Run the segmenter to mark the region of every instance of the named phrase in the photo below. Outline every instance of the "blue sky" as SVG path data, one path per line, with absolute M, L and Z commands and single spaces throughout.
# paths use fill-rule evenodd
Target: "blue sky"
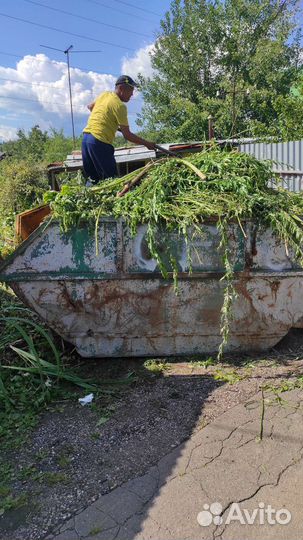
M 1 0 L 0 7 L 1 32 L 0 37 L 0 141 L 12 138 L 18 128 L 28 129 L 38 123 L 44 130 L 52 126 L 57 129 L 63 128 L 66 134 L 71 135 L 71 128 L 66 70 L 66 57 L 63 52 L 41 47 L 43 45 L 63 50 L 73 44 L 74 51 L 101 51 L 99 52 L 75 52 L 71 54 L 71 69 L 76 135 L 80 133 L 85 124 L 87 117 L 86 105 L 101 91 L 112 88 L 116 77 L 123 72 L 135 77 L 139 71 L 147 75 L 151 73 L 149 54 L 160 26 L 161 19 L 170 6 L 170 0 L 155 0 L 151 3 L 142 0 L 53 0 Z M 140 96 L 136 96 L 128 105 L 131 127 L 135 128 L 136 113 L 140 110 L 141 104 Z

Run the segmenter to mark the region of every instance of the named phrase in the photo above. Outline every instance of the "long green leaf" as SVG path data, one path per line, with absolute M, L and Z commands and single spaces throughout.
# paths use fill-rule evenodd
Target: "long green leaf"
M 17 322 L 22 322 L 31 326 L 39 333 L 45 338 L 50 347 L 53 352 L 59 370 L 60 367 L 61 369 L 61 356 L 53 341 L 50 337 L 49 335 L 41 325 L 39 325 L 33 321 L 20 317 L 0 317 L 0 321 L 4 321 L 4 322 L 8 321 Z

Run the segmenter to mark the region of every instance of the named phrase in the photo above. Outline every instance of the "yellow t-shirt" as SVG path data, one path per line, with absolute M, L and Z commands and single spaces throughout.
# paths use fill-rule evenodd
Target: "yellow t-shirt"
M 86 133 L 91 133 L 94 137 L 103 142 L 110 144 L 112 144 L 118 127 L 120 125 L 128 126 L 127 109 L 125 104 L 120 99 L 115 92 L 105 92 L 100 94 L 96 100 L 94 107 L 90 115 L 87 125 L 83 131 Z

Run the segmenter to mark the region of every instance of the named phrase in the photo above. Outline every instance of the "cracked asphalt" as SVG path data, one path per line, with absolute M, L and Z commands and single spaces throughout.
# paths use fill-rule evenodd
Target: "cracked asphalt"
M 86 508 L 78 513 L 51 535 L 47 536 L 47 540 L 205 540 L 273 539 L 302 540 L 303 535 L 302 514 L 303 490 L 303 391 L 299 389 L 283 392 L 282 399 L 267 391 L 264 395 L 259 392 L 215 418 L 210 424 L 193 432 L 192 436 L 171 451 L 143 474 L 124 483 L 109 493 L 101 496 Z M 261 419 L 264 404 L 264 420 Z

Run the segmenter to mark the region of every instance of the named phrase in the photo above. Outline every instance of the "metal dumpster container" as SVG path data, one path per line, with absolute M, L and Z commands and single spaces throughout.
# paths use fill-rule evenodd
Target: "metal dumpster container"
M 96 255 L 95 234 L 85 224 L 66 233 L 60 232 L 59 224 L 53 221 L 41 224 L 0 267 L 0 280 L 10 285 L 21 299 L 64 339 L 74 344 L 78 352 L 85 357 L 105 357 L 154 356 L 211 353 L 217 350 L 221 342 L 220 323 L 225 283 L 221 279 L 224 273 L 219 245 L 220 235 L 215 222 L 206 222 L 201 225 L 201 234 L 191 238 L 192 270 L 190 274 L 185 238 L 162 230 L 159 234 L 159 247 L 165 256 L 168 244 L 178 260 L 178 294 L 174 290 L 172 273 L 167 280 L 161 276 L 156 262 L 150 255 L 146 240 L 146 226 L 140 226 L 135 237 L 131 236 L 127 225 L 121 220 L 105 218 L 99 221 L 98 236 L 99 255 Z M 275 345 L 293 326 L 300 326 L 303 319 L 303 272 L 269 230 L 259 230 L 253 222 L 243 224 L 245 237 L 237 224 L 230 223 L 228 234 L 230 254 L 235 271 L 234 285 L 237 293 L 234 303 L 227 351 L 263 350 Z

